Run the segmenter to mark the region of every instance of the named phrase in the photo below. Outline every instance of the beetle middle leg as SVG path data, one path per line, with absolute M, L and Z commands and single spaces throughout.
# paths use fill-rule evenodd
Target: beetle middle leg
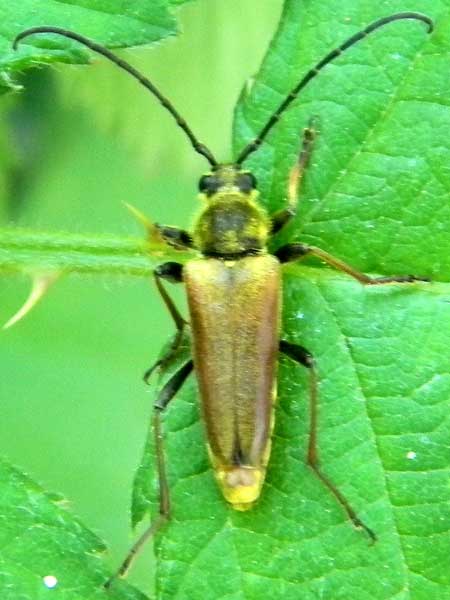
M 318 387 L 317 374 L 314 360 L 311 354 L 303 347 L 281 340 L 279 350 L 284 354 L 293 360 L 309 369 L 310 375 L 310 419 L 309 436 L 307 456 L 307 463 L 316 475 L 334 496 L 345 511 L 352 523 L 358 528 L 362 528 L 374 543 L 377 539 L 375 533 L 359 519 L 355 511 L 345 497 L 333 483 L 322 471 L 319 466 L 317 435 L 318 427 L 318 396 L 317 389 Z
M 392 283 L 407 283 L 417 281 L 429 281 L 429 279 L 412 275 L 372 277 L 354 268 L 345 262 L 337 258 L 325 251 L 317 247 L 299 243 L 289 243 L 277 250 L 275 254 L 282 264 L 284 263 L 298 260 L 308 255 L 314 256 L 325 262 L 337 270 L 344 272 L 351 276 L 363 284 L 368 285 L 376 285 Z
M 179 390 L 193 369 L 193 361 L 189 360 L 178 370 L 164 386 L 159 393 L 154 405 L 153 420 L 153 430 L 155 443 L 156 461 L 158 475 L 159 493 L 159 514 L 142 534 L 131 548 L 116 573 L 105 583 L 104 587 L 108 589 L 116 578 L 124 577 L 127 573 L 135 559 L 147 541 L 156 534 L 170 517 L 170 495 L 166 472 L 163 433 L 161 419 L 161 414 Z
M 314 143 L 317 133 L 315 126 L 316 119 L 311 118 L 303 133 L 302 147 L 296 163 L 290 172 L 288 187 L 288 206 L 276 212 L 271 216 L 272 224 L 271 235 L 276 234 L 286 225 L 287 225 L 296 214 L 298 202 L 298 194 L 301 181 L 304 173 L 308 165 L 312 152 Z
M 144 374 L 143 379 L 147 383 L 151 375 L 157 368 L 166 365 L 176 354 L 180 347 L 181 342 L 183 338 L 184 329 L 187 323 L 181 315 L 172 299 L 162 283 L 162 279 L 175 283 L 182 282 L 182 264 L 175 262 L 167 262 L 157 267 L 153 273 L 156 286 L 175 324 L 177 330 L 174 338 L 166 354 L 155 362 Z

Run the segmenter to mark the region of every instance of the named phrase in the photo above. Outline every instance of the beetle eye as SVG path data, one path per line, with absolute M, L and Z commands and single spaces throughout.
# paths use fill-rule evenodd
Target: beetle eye
M 252 173 L 244 173 L 239 176 L 237 180 L 237 184 L 241 192 L 248 193 L 257 187 L 257 183 L 256 179 Z
M 205 175 L 200 178 L 198 187 L 200 192 L 209 195 L 211 195 L 217 191 L 219 187 L 219 182 L 216 176 L 210 175 Z

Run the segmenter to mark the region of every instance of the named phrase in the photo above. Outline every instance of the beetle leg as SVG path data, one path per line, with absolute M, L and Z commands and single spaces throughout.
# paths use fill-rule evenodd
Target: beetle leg
M 153 424 L 159 487 L 159 514 L 151 523 L 149 527 L 145 530 L 131 548 L 117 571 L 104 585 L 105 588 L 109 588 L 114 580 L 125 576 L 142 548 L 149 539 L 155 535 L 170 517 L 170 493 L 167 478 L 164 454 L 164 443 L 161 418 L 161 413 L 166 407 L 179 390 L 193 369 L 193 361 L 189 360 L 179 369 L 165 385 L 159 393 L 154 405 Z
M 193 249 L 194 245 L 192 237 L 189 232 L 179 228 L 157 224 L 154 224 L 154 226 L 164 241 L 169 245 L 179 249 Z
M 293 360 L 309 369 L 310 375 L 310 421 L 309 436 L 307 458 L 307 463 L 316 475 L 334 496 L 345 511 L 348 516 L 356 528 L 362 528 L 368 535 L 373 543 L 376 541 L 376 534 L 360 520 L 355 511 L 345 497 L 326 475 L 322 472 L 319 465 L 317 435 L 318 427 L 318 384 L 317 375 L 314 358 L 306 349 L 301 346 L 297 345 L 281 340 L 279 350 L 284 354 Z
M 159 367 L 166 365 L 176 354 L 180 346 L 183 336 L 184 329 L 187 324 L 179 312 L 175 304 L 160 280 L 165 279 L 171 282 L 177 283 L 182 281 L 182 264 L 174 262 L 167 262 L 157 267 L 153 273 L 156 286 L 175 324 L 177 330 L 173 341 L 166 354 L 155 362 L 144 374 L 143 379 L 147 383 L 152 373 Z
M 150 241 L 163 242 L 178 249 L 193 249 L 194 247 L 192 236 L 187 231 L 171 226 L 166 226 L 151 222 L 148 217 L 137 208 L 129 203 L 124 204 L 137 220 L 143 225 L 147 232 L 148 238 Z
M 333 256 L 320 248 L 299 243 L 290 243 L 278 249 L 275 254 L 282 263 L 298 260 L 307 255 L 315 256 L 336 269 L 344 272 L 356 279 L 362 284 L 371 285 L 376 285 L 396 282 L 399 283 L 405 283 L 417 281 L 429 281 L 429 279 L 412 275 L 372 277 L 365 274 L 357 270 L 343 261 Z
M 297 209 L 299 188 L 304 173 L 308 165 L 312 152 L 314 141 L 316 136 L 315 119 L 311 118 L 303 133 L 302 148 L 300 152 L 296 163 L 290 172 L 288 187 L 288 204 L 287 208 L 282 209 L 274 213 L 271 218 L 272 222 L 271 235 L 276 234 L 295 216 Z

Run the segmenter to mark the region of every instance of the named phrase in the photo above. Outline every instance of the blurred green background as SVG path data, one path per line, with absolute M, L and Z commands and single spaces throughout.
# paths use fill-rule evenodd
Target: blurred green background
M 149 281 L 135 278 L 74 276 L 58 282 L 27 319 L 0 335 L 0 395 L 3 409 L 0 424 L 0 452 L 49 489 L 63 493 L 73 510 L 109 544 L 111 565 L 116 565 L 130 544 L 129 511 L 132 478 L 140 458 L 147 430 L 152 398 L 140 378 L 174 328 Z M 156 221 L 188 227 L 196 206 L 197 177 L 208 168 L 206 162 L 192 151 L 185 138 L 164 110 L 138 85 L 112 65 L 96 59 L 92 67 L 64 66 L 36 69 L 19 82 L 26 87 L 22 93 L 2 96 L 0 107 L 0 216 L 3 223 L 39 229 L 138 236 L 142 233 L 121 202 L 131 202 Z M 180 36 L 148 48 L 125 51 L 123 55 L 155 81 L 220 160 L 229 160 L 233 106 L 245 81 L 255 73 L 278 22 L 282 0 L 196 0 L 177 11 L 182 32 Z M 12 276 L 1 279 L 0 321 L 4 322 L 17 310 L 29 291 L 29 282 L 26 277 Z M 152 580 L 148 560 L 142 560 L 132 579 L 146 583 Z

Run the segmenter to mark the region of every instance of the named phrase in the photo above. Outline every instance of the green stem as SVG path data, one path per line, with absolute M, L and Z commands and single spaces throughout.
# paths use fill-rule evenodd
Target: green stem
M 139 276 L 148 276 L 156 265 L 167 260 L 183 260 L 183 254 L 159 244 L 140 239 L 126 238 L 110 235 L 101 236 L 95 235 L 74 234 L 63 232 L 39 232 L 23 229 L 8 228 L 0 230 L 0 272 L 37 272 L 57 271 L 84 273 L 121 274 Z

